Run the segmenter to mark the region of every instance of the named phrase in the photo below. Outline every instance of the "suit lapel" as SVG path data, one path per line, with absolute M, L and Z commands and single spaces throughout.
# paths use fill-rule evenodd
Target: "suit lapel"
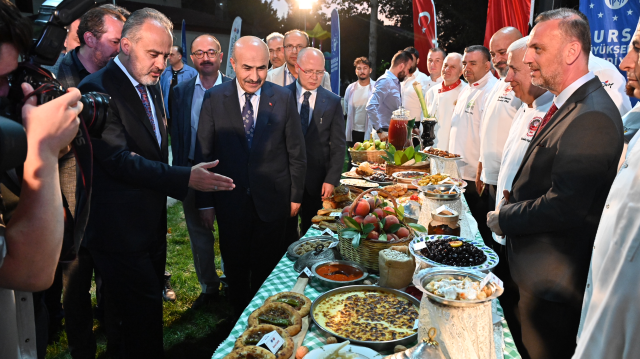
M 326 97 L 322 87 L 319 87 L 317 91 L 316 96 L 312 118 L 307 132 L 307 137 L 315 127 L 315 133 L 319 133 L 322 126 L 322 119 L 326 106 Z
M 231 125 L 235 132 L 238 137 L 238 139 L 242 144 L 245 151 L 248 152 L 248 145 L 244 131 L 244 126 L 242 120 L 242 114 L 240 110 L 240 104 L 238 96 L 237 88 L 237 84 L 235 81 L 231 87 L 224 93 L 225 98 L 224 105 L 228 120 L 231 121 Z
M 269 84 L 265 83 L 261 89 L 261 96 L 258 110 L 257 114 L 253 141 L 252 145 L 252 149 L 256 148 L 264 137 L 264 133 L 268 124 L 270 116 L 275 105 L 275 99 L 273 98 L 274 94 Z
M 195 87 L 196 77 L 194 77 L 190 82 L 188 86 L 186 86 L 186 90 L 183 96 L 181 107 L 180 112 L 181 110 L 182 115 L 181 117 L 183 120 L 181 124 L 182 128 L 182 132 L 184 140 L 185 146 L 186 151 L 189 151 L 191 144 L 191 112 L 193 97 L 195 91 Z M 174 126 L 177 126 L 177 119 L 173 120 Z M 188 157 L 189 152 L 187 152 Z

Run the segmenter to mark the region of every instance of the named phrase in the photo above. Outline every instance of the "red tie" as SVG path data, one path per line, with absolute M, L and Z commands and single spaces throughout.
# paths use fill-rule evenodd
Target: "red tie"
M 538 134 L 549 121 L 551 118 L 556 112 L 558 108 L 556 106 L 554 102 L 546 114 L 536 133 L 536 135 Z

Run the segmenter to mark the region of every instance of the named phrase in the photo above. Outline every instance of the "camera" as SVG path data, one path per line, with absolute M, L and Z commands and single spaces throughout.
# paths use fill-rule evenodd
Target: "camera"
M 10 86 L 8 97 L 0 100 L 0 117 L 5 117 L 18 123 L 12 123 L 4 118 L 0 119 L 0 172 L 20 166 L 26 160 L 26 135 L 21 125 L 22 117 L 22 108 L 26 99 L 35 95 L 38 104 L 43 104 L 65 94 L 66 90 L 50 71 L 40 66 L 55 64 L 64 45 L 67 33 L 67 26 L 97 4 L 91 0 L 47 0 L 42 5 L 33 26 L 34 32 L 33 43 L 25 57 L 16 70 L 10 74 L 9 82 Z M 79 132 L 72 144 L 77 157 L 80 152 L 91 153 L 90 137 L 100 138 L 110 112 L 109 107 L 110 95 L 94 92 L 82 95 L 83 110 L 79 115 L 81 122 Z M 35 91 L 25 97 L 20 85 L 25 82 L 31 85 Z

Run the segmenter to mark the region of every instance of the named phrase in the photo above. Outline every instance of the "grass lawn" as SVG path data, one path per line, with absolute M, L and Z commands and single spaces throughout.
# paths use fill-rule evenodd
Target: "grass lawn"
M 197 311 L 190 310 L 191 305 L 201 292 L 195 271 L 187 230 L 181 203 L 180 202 L 168 208 L 168 221 L 169 233 L 167 237 L 167 269 L 172 275 L 171 282 L 177 296 L 177 301 L 173 303 L 165 302 L 163 315 L 164 325 L 164 340 L 165 358 L 169 359 L 188 358 L 210 358 L 217 347 L 228 335 L 234 324 L 230 322 L 231 308 L 225 301 L 215 308 L 208 308 Z M 64 359 L 71 358 L 68 349 L 66 334 L 64 330 L 59 333 L 59 338 L 47 348 L 47 358 L 54 359 Z M 97 336 L 98 348 L 98 358 L 107 358 L 106 351 L 106 338 L 104 329 L 96 319 L 94 325 L 94 332 Z M 217 231 L 215 235 L 216 265 L 218 269 L 220 262 Z M 95 307 L 95 285 L 92 289 L 92 300 Z

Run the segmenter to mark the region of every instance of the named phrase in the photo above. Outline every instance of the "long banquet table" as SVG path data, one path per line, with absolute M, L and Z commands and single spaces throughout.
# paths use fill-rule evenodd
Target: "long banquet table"
M 280 292 L 291 290 L 297 280 L 299 274 L 293 268 L 294 263 L 284 255 L 243 313 L 231 331 L 230 335 L 221 343 L 213 354 L 212 359 L 221 359 L 232 351 L 236 339 L 245 331 L 249 315 L 255 310 L 260 307 L 267 298 Z M 461 237 L 473 239 L 482 243 L 482 239 L 479 233 L 476 221 L 472 217 L 466 203 L 463 198 L 463 215 L 460 222 L 461 228 Z M 498 305 L 498 315 L 500 315 L 504 338 L 503 354 L 505 359 L 517 359 L 521 358 L 516 348 L 510 331 L 503 314 L 502 308 Z M 310 323 L 310 327 L 302 344 L 308 347 L 310 351 L 315 349 L 325 344 L 324 337 L 317 327 Z M 330 289 L 311 279 L 305 290 L 305 295 L 312 301 Z M 322 231 L 311 228 L 302 238 L 321 235 Z M 424 222 L 424 210 L 418 223 Z

